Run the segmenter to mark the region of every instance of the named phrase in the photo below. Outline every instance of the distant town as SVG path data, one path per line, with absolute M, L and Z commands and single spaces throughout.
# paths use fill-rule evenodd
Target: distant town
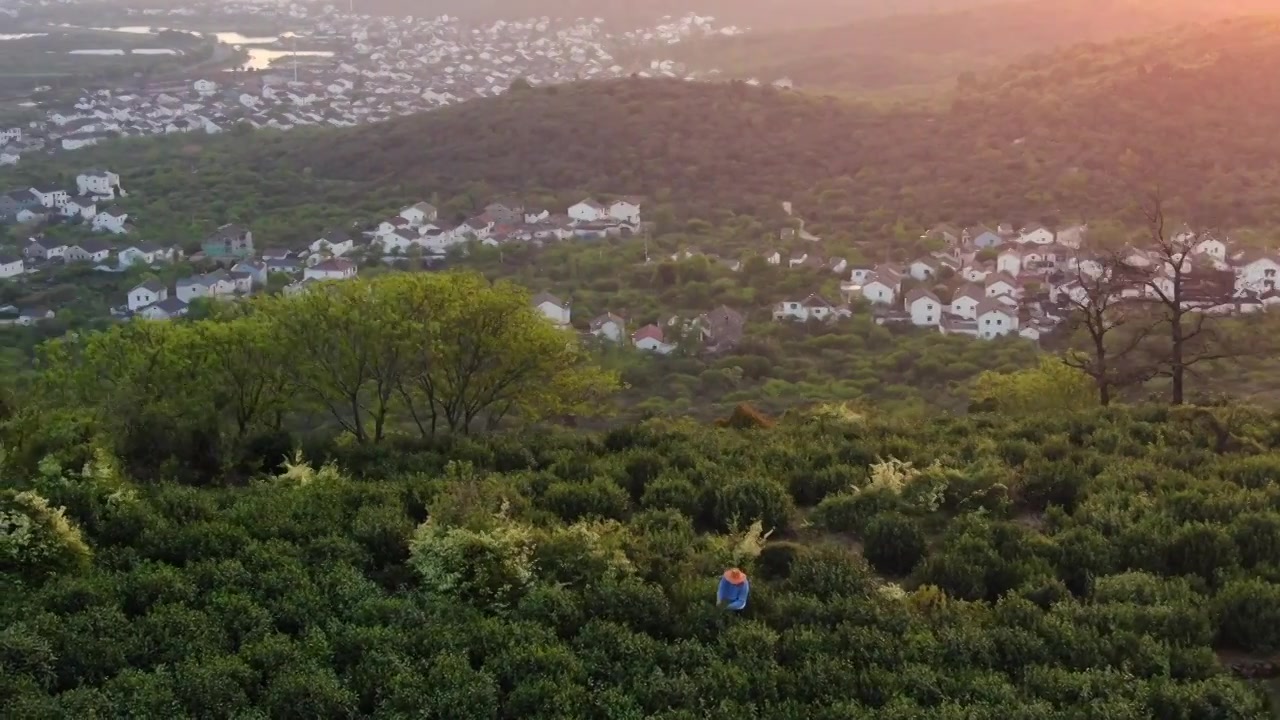
M 456 18 L 373 17 L 346 12 L 329 3 L 215 3 L 199 12 L 225 16 L 227 26 L 265 16 L 288 25 L 289 32 L 269 37 L 247 37 L 235 32 L 212 33 L 219 42 L 248 50 L 244 64 L 212 70 L 202 67 L 186 74 L 84 87 L 77 94 L 50 93 L 50 87 L 31 87 L 33 97 L 57 96 L 21 104 L 38 118 L 0 127 L 0 165 L 13 165 L 33 153 L 77 150 L 111 138 L 186 133 L 221 133 L 238 125 L 285 130 L 301 126 L 341 127 L 374 122 L 506 92 L 518 80 L 536 85 L 627 76 L 699 79 L 668 61 L 621 60 L 618 56 L 698 37 L 741 32 L 737 28 L 717 26 L 714 19 L 693 14 L 665 20 L 656 26 L 621 32 L 608 32 L 600 19 L 555 20 L 547 17 L 497 22 L 481 27 L 465 25 Z M 3 7 L 9 23 L 24 32 L 0 34 L 0 46 L 66 30 L 66 23 L 46 27 L 41 24 L 50 4 L 18 0 Z M 188 8 L 127 10 L 130 25 L 94 29 L 137 35 L 182 28 L 195 12 Z M 112 54 L 125 51 L 85 49 L 71 52 Z M 83 2 L 87 14 L 102 6 Z M 77 5 L 74 0 L 55 5 L 61 9 Z

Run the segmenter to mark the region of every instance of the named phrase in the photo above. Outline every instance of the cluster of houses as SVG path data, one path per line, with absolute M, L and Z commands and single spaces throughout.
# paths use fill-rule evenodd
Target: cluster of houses
M 343 233 L 330 233 L 312 242 L 306 251 L 297 252 L 280 249 L 267 249 L 258 254 L 251 230 L 229 223 L 219 228 L 202 242 L 200 251 L 191 258 L 216 263 L 219 269 L 178 279 L 171 290 L 168 286 L 155 281 L 145 282 L 128 290 L 126 304 L 128 315 L 154 320 L 168 320 L 184 316 L 188 313 L 192 302 L 205 298 L 230 300 L 264 290 L 272 274 L 280 274 L 291 280 L 282 290 L 287 294 L 302 293 L 319 282 L 351 279 L 358 275 L 358 267 L 354 260 L 339 256 L 351 239 Z
M 128 195 L 121 187 L 119 176 L 109 170 L 91 169 L 80 173 L 76 179 L 76 187 L 72 189 L 53 183 L 11 190 L 0 195 L 0 223 L 41 223 L 51 220 L 88 224 L 96 232 L 124 235 L 130 231 L 129 214 L 112 202 L 117 198 Z
M 660 323 L 651 323 L 629 332 L 628 321 L 620 314 L 607 312 L 590 320 L 586 334 L 602 341 L 618 345 L 628 344 L 641 351 L 667 356 L 679 348 L 681 338 L 696 343 L 703 352 L 710 354 L 722 353 L 737 347 L 743 339 L 746 322 L 744 315 L 728 306 L 722 306 L 688 320 L 673 316 Z M 534 308 L 558 328 L 570 329 L 572 321 L 572 304 L 544 291 L 534 296 L 531 302 Z
M 654 27 L 614 34 L 596 19 L 557 20 L 546 17 L 472 25 L 453 17 L 384 17 L 353 14 L 345 5 L 290 3 L 285 19 L 293 29 L 290 39 L 273 39 L 278 65 L 264 68 L 252 59 L 244 71 L 218 73 L 180 81 L 157 81 L 146 85 L 86 90 L 73 102 L 43 106 L 44 118 L 21 127 L 0 128 L 0 164 L 17 164 L 25 153 L 83 148 L 114 137 L 196 132 L 214 134 L 239 124 L 284 129 L 312 125 L 340 127 L 373 122 L 503 93 L 518 78 L 535 85 L 631 75 L 679 77 L 672 63 L 622 63 L 613 57 L 641 45 L 664 47 L 692 37 L 737 33 L 737 28 L 716 28 L 713 18 L 693 14 L 664 21 Z M 181 26 L 186 12 L 177 10 L 146 13 L 146 23 Z M 45 2 L 17 5 L 16 21 L 38 24 Z M 290 59 L 287 51 L 300 41 L 304 47 L 325 47 Z M 245 8 L 238 2 L 225 11 L 242 18 Z M 218 2 L 206 10 L 216 13 L 223 9 Z
M 498 200 L 491 202 L 479 213 L 459 224 L 441 219 L 436 208 L 425 201 L 405 208 L 397 215 L 383 220 L 368 235 L 369 244 L 375 246 L 386 256 L 394 257 L 418 249 L 425 255 L 443 256 L 452 248 L 473 240 L 492 246 L 518 241 L 549 241 L 575 238 L 590 239 L 630 235 L 641 230 L 641 200 L 637 198 L 622 198 L 605 203 L 589 198 L 570 206 L 564 214 L 553 214 L 545 208 L 527 207 L 518 201 Z
M 1015 231 L 1005 224 L 994 230 L 983 226 L 960 229 L 944 224 L 933 228 L 926 236 L 944 241 L 946 249 L 905 265 L 891 263 L 849 269 L 849 279 L 841 284 L 841 302 L 832 302 L 816 294 L 779 303 L 772 308 L 775 320 L 835 320 L 852 314 L 851 303 L 861 300 L 871 305 L 879 323 L 904 323 L 984 340 L 1015 334 L 1036 341 L 1066 320 L 1074 306 L 1088 301 L 1088 290 L 1082 279 L 1097 278 L 1105 271 L 1099 257 L 1084 246 L 1088 229 L 1084 224 L 1054 230 L 1038 224 Z M 1215 312 L 1252 312 L 1280 302 L 1280 253 L 1238 247 L 1228 238 L 1184 231 L 1173 240 L 1189 254 L 1195 267 L 1211 270 L 1227 278 L 1226 286 L 1211 303 L 1197 297 L 1195 308 Z M 1125 267 L 1151 269 L 1116 293 L 1124 298 L 1156 295 L 1155 287 L 1168 282 L 1165 292 L 1172 293 L 1172 271 L 1155 248 L 1127 247 L 1118 256 Z

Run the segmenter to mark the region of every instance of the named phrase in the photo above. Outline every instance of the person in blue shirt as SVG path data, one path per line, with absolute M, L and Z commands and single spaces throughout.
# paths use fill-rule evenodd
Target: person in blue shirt
M 717 594 L 717 605 L 735 611 L 740 611 L 744 609 L 747 603 L 750 586 L 746 573 L 737 568 L 731 568 L 725 572 L 719 582 Z

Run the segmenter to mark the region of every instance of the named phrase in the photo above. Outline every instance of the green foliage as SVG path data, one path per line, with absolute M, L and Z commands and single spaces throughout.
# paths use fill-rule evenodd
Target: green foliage
M 870 564 L 879 572 L 887 575 L 900 576 L 909 574 L 926 554 L 926 536 L 918 521 L 900 514 L 884 513 L 877 516 L 868 523 L 864 535 L 864 555 Z
M 1223 452 L 1192 452 L 1185 420 L 1150 408 L 1112 408 L 1031 419 L 996 415 L 903 420 L 874 412 L 855 419 L 798 413 L 770 428 L 741 431 L 657 420 L 598 434 L 547 432 L 452 437 L 428 444 L 308 438 L 281 478 L 228 486 L 131 483 L 126 469 L 98 447 L 84 471 L 64 471 L 51 459 L 31 483 L 95 551 L 28 576 L 7 566 L 0 590 L 0 690 L 12 715 L 47 717 L 476 717 L 703 717 L 724 711 L 747 717 L 1078 717 L 1085 698 L 1092 712 L 1131 718 L 1267 717 L 1263 696 L 1219 667 L 1214 651 L 1264 654 L 1280 647 L 1275 539 L 1277 488 L 1220 477 L 1243 460 L 1272 454 L 1280 417 L 1253 416 L 1250 439 Z M 1050 463 L 1088 469 L 1073 480 L 1074 502 L 1047 502 L 1043 512 L 984 499 L 1008 494 L 1008 483 Z M 732 618 L 714 606 L 717 578 L 734 564 L 747 570 L 753 585 L 749 609 Z M 845 485 L 804 516 L 790 497 L 796 481 L 838 466 Z M 937 459 L 919 468 L 901 457 Z
M 0 492 L 0 574 L 35 581 L 51 574 L 83 568 L 88 565 L 91 553 L 78 528 L 66 515 L 64 508 L 51 507 L 46 499 L 35 492 L 4 490 Z
M 972 395 L 973 401 L 984 408 L 996 409 L 1005 413 L 1024 415 L 1036 415 L 1048 412 L 1060 412 L 1088 408 L 1097 404 L 1091 379 L 1080 370 L 1068 366 L 1055 357 L 1047 356 L 1042 358 L 1038 367 L 1009 373 L 985 372 L 975 380 Z

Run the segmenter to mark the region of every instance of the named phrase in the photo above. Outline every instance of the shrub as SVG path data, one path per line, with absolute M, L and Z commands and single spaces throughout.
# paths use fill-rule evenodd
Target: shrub
M 803 506 L 814 506 L 829 496 L 857 486 L 868 477 L 866 470 L 843 464 L 833 464 L 810 470 L 806 469 L 798 470 L 791 475 L 788 483 L 791 494 L 797 504 Z
M 897 510 L 902 507 L 901 499 L 892 493 L 880 491 L 864 491 L 866 492 L 845 493 L 828 497 L 815 508 L 811 516 L 812 523 L 828 532 L 843 533 L 851 533 L 861 536 L 870 520 L 880 513 Z
M 924 532 L 917 521 L 897 513 L 887 513 L 876 516 L 868 522 L 864 535 L 864 556 L 877 571 L 887 575 L 901 576 L 910 573 L 924 556 L 927 548 Z
M 1249 651 L 1271 652 L 1280 648 L 1280 586 L 1257 579 L 1241 579 L 1227 584 L 1214 600 L 1214 605 L 1218 618 L 1218 636 L 1220 641 L 1235 647 Z
M 763 579 L 769 580 L 778 579 L 784 579 L 790 576 L 793 565 L 807 551 L 805 546 L 792 542 L 780 541 L 766 544 L 762 549 L 755 565 L 757 574 Z
M 32 491 L 17 492 L 5 491 L 0 494 L 0 573 L 33 579 L 60 572 L 87 567 L 91 553 L 78 528 L 67 518 L 63 509 L 51 507 L 44 498 Z
M 621 519 L 626 516 L 630 503 L 630 499 L 626 491 L 608 479 L 598 478 L 587 482 L 561 482 L 553 483 L 540 498 L 539 506 L 554 513 L 567 522 L 572 522 L 585 517 L 593 517 L 607 519 Z
M 429 520 L 416 530 L 410 545 L 410 564 L 418 573 L 425 588 L 431 592 L 454 597 L 481 607 L 506 608 L 515 603 L 533 579 L 532 565 L 533 541 L 532 533 L 526 527 L 507 523 L 486 531 L 475 531 L 464 528 L 448 528 Z
M 665 475 L 647 486 L 640 503 L 645 509 L 672 509 L 690 517 L 697 516 L 700 506 L 700 493 L 688 480 L 678 475 Z
M 790 496 L 778 483 L 758 477 L 750 477 L 729 482 L 715 491 L 713 515 L 716 523 L 721 529 L 731 529 L 743 527 L 757 520 L 761 521 L 767 530 L 788 528 L 794 509 Z

